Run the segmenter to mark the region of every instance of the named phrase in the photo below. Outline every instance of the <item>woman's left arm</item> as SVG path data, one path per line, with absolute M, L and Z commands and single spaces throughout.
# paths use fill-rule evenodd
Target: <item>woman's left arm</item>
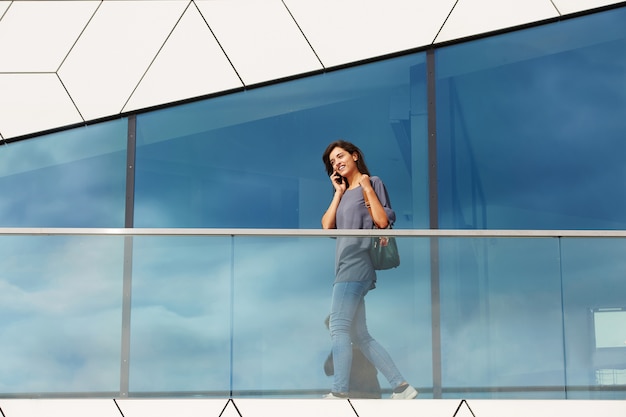
M 373 219 L 374 223 L 377 227 L 382 229 L 387 228 L 389 224 L 389 220 L 384 208 L 379 199 L 371 183 L 369 175 L 363 175 L 361 179 L 360 184 L 369 201 L 371 212 Z

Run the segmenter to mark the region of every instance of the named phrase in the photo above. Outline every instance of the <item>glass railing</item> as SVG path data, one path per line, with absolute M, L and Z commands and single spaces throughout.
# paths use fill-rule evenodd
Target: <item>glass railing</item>
M 370 237 L 375 231 L 194 229 L 35 229 L 0 229 L 0 357 L 0 397 L 109 397 L 172 396 L 316 398 L 329 391 L 332 380 L 323 369 L 330 352 L 330 337 L 325 322 L 329 310 L 334 271 L 336 237 Z M 387 349 L 405 377 L 421 391 L 420 398 L 626 399 L 626 231 L 551 231 L 395 230 L 402 262 L 397 269 L 378 272 L 377 288 L 366 296 L 368 327 L 373 336 Z M 383 395 L 390 391 L 387 381 L 379 374 Z

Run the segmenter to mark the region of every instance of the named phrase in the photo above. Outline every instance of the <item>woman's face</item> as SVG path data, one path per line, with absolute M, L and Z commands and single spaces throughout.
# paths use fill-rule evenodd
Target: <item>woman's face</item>
M 329 156 L 329 160 L 331 165 L 334 169 L 334 171 L 344 177 L 349 177 L 353 172 L 357 170 L 356 161 L 357 156 L 356 153 L 351 154 L 342 148 L 336 147 L 330 152 Z

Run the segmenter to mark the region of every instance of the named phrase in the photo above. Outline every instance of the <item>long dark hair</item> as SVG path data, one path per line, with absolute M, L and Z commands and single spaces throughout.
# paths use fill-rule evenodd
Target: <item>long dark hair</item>
M 347 141 L 343 140 L 336 140 L 328 145 L 326 149 L 323 154 L 322 159 L 324 163 L 326 168 L 327 174 L 329 176 L 334 172 L 334 168 L 330 162 L 330 154 L 334 148 L 338 147 L 344 150 L 350 154 L 357 153 L 357 160 L 356 162 L 358 171 L 363 174 L 368 174 L 366 175 L 371 176 L 366 164 L 364 158 L 362 151 L 355 145 Z

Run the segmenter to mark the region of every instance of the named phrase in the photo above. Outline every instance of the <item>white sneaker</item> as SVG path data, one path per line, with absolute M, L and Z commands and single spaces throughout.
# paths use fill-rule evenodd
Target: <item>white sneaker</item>
M 406 389 L 403 391 L 399 393 L 392 393 L 391 398 L 392 399 L 412 399 L 418 396 L 418 392 L 415 388 L 410 385 L 407 385 Z
M 348 397 L 341 394 L 331 392 L 323 396 L 323 398 L 328 399 L 347 399 Z

